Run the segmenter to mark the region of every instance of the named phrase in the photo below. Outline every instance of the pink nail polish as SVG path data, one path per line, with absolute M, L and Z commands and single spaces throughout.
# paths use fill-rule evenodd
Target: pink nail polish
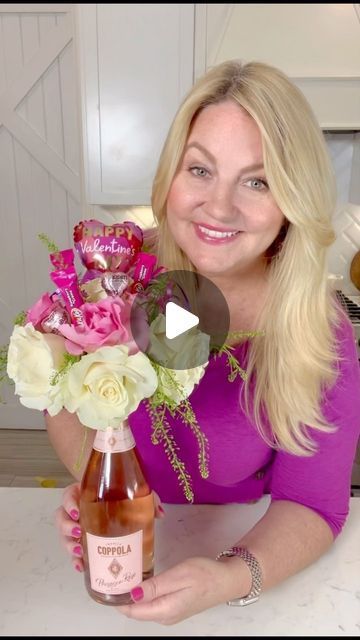
M 76 538 L 79 538 L 82 534 L 82 532 L 80 528 L 78 527 L 74 527 L 71 532 L 71 535 Z
M 165 512 L 162 506 L 160 505 L 159 504 L 158 509 L 162 514 L 165 514 Z
M 78 520 L 79 516 L 79 512 L 75 509 L 73 509 L 70 511 L 70 515 L 73 520 Z
M 134 587 L 130 592 L 132 599 L 136 602 L 141 600 L 142 598 L 143 600 L 144 594 L 143 589 L 140 587 Z
M 81 556 L 83 555 L 82 548 L 80 545 L 78 545 L 73 548 L 73 553 L 79 556 Z
M 75 568 L 78 572 L 82 572 L 82 568 L 78 563 L 77 565 L 76 563 Z

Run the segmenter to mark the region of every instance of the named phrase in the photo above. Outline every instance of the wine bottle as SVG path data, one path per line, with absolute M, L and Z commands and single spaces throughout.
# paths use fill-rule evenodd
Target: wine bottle
M 142 466 L 128 421 L 124 420 L 116 429 L 97 430 L 92 451 L 81 483 L 80 496 L 80 521 L 83 532 L 82 539 L 84 554 L 85 584 L 88 592 L 93 599 L 103 604 L 118 605 L 132 602 L 129 590 L 153 575 L 154 552 L 154 522 L 155 512 L 153 494 L 145 478 Z

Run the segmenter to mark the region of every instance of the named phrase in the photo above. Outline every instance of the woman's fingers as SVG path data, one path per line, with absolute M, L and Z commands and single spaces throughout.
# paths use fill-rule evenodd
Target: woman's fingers
M 62 504 L 66 512 L 68 513 L 72 520 L 77 521 L 79 520 L 79 512 L 80 490 L 80 483 L 74 483 L 65 488 L 63 493 L 63 497 Z
M 153 492 L 155 509 L 155 516 L 159 518 L 161 518 L 165 516 L 165 512 L 161 503 L 161 500 L 157 493 L 154 490 Z
M 79 521 L 79 503 L 80 487 L 79 483 L 74 483 L 64 489 L 62 505 L 55 512 L 55 523 L 59 533 L 61 543 L 67 553 L 71 556 L 73 567 L 79 572 L 83 571 L 84 567 L 82 558 L 83 554 L 83 549 L 81 543 L 82 530 Z

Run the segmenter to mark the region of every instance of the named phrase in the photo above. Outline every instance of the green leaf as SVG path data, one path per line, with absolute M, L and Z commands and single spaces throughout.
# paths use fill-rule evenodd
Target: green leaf
M 59 248 L 47 235 L 43 233 L 38 233 L 38 237 L 43 243 L 46 247 L 48 249 L 49 253 L 54 253 L 59 252 Z
M 14 320 L 14 325 L 18 325 L 23 326 L 26 324 L 26 312 L 24 311 L 22 311 L 18 313 Z
M 13 385 L 15 384 L 9 377 L 7 373 L 7 365 L 8 349 L 8 345 L 4 345 L 0 347 L 0 390 L 4 384 Z M 4 402 L 0 394 L 0 403 Z

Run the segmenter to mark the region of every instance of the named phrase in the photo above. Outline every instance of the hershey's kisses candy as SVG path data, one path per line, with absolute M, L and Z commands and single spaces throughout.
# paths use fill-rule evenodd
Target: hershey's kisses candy
M 101 283 L 103 288 L 109 295 L 116 296 L 121 296 L 126 289 L 129 285 L 131 281 L 130 277 L 126 274 L 118 272 L 108 272 L 101 278 Z
M 58 333 L 58 327 L 63 324 L 70 324 L 69 316 L 65 308 L 59 306 L 54 308 L 53 308 L 49 315 L 42 320 L 41 325 L 42 328 L 45 333 Z

